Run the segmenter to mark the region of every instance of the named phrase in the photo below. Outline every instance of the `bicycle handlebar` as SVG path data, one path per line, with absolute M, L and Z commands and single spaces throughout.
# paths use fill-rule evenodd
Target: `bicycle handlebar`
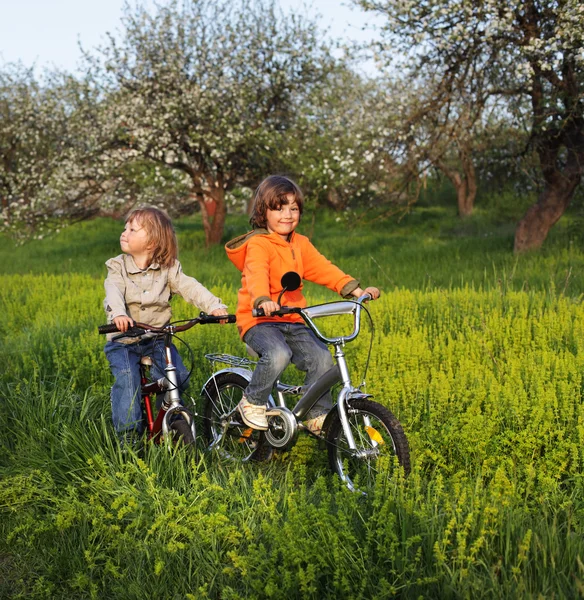
M 297 307 L 293 307 L 281 306 L 277 311 L 273 311 L 270 316 L 283 316 L 287 314 L 299 314 L 303 317 L 302 312 L 304 309 Z M 347 300 L 350 302 L 361 304 L 369 300 L 373 300 L 370 294 L 365 294 L 359 298 L 355 300 Z M 261 306 L 252 310 L 252 316 L 257 318 L 266 316 L 264 311 Z M 308 309 L 309 307 L 305 307 Z
M 235 315 L 229 315 L 219 316 L 211 315 L 201 312 L 198 318 L 193 319 L 182 325 L 174 325 L 171 323 L 163 327 L 156 327 L 143 323 L 137 322 L 124 333 L 126 337 L 138 337 L 148 332 L 160 333 L 175 332 L 180 332 L 188 330 L 197 324 L 214 324 L 224 322 L 231 323 L 235 323 L 236 319 Z M 98 326 L 98 334 L 120 333 L 120 331 L 114 323 Z
M 279 310 L 272 312 L 270 316 L 282 316 L 288 314 L 299 314 L 307 325 L 316 335 L 320 340 L 328 344 L 343 343 L 348 342 L 356 338 L 360 330 L 360 317 L 363 303 L 373 298 L 370 294 L 364 294 L 356 300 L 346 300 L 322 304 L 303 308 L 282 306 Z M 332 338 L 327 338 L 320 332 L 313 320 L 318 317 L 335 316 L 341 314 L 354 314 L 354 329 L 351 335 Z M 257 317 L 265 316 L 264 310 L 260 307 L 252 310 L 252 316 Z

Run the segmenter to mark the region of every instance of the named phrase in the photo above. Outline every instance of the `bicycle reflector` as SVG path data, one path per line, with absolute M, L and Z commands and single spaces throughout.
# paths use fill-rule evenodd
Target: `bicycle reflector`
M 372 441 L 377 443 L 378 444 L 384 444 L 384 441 L 380 433 L 374 428 L 370 426 L 365 426 L 365 430 L 366 430 L 369 436 Z
M 238 443 L 245 443 L 251 439 L 253 433 L 253 429 L 252 428 L 248 428 L 243 431 L 241 436 L 238 441 L 240 442 Z

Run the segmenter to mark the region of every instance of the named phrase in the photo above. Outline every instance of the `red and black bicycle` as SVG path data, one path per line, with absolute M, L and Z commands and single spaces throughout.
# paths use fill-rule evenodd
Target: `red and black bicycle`
M 156 327 L 137 322 L 125 332 L 120 332 L 115 324 L 98 326 L 98 333 L 103 334 L 120 333 L 111 339 L 118 341 L 124 338 L 131 338 L 144 340 L 154 338 L 163 338 L 165 359 L 164 376 L 156 380 L 151 379 L 150 371 L 153 361 L 151 356 L 142 357 L 140 366 L 141 382 L 141 393 L 147 438 L 157 443 L 164 441 L 176 442 L 181 439 L 184 445 L 194 444 L 196 438 L 195 419 L 190 410 L 181 403 L 176 368 L 173 363 L 171 350 L 173 337 L 177 334 L 187 330 L 198 324 L 235 323 L 235 315 L 214 316 L 201 313 L 196 319 L 174 322 L 162 327 Z M 156 417 L 152 400 L 153 396 L 163 394 L 163 399 L 157 412 Z

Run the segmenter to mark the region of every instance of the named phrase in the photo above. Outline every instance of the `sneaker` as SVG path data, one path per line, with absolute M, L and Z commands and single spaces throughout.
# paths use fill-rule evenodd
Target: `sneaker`
M 307 429 L 314 435 L 319 436 L 322 434 L 322 430 L 327 414 L 325 413 L 316 417 L 306 420 L 304 423 Z
M 244 423 L 250 427 L 257 430 L 268 430 L 268 424 L 266 416 L 266 405 L 256 405 L 249 402 L 245 396 L 243 396 L 242 400 L 238 403 L 237 408 L 241 416 Z

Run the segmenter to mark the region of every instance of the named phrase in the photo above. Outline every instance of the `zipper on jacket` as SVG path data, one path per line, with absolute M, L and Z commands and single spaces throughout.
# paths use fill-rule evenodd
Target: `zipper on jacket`
M 291 252 L 293 260 L 296 260 L 295 253 L 293 248 L 291 248 Z

